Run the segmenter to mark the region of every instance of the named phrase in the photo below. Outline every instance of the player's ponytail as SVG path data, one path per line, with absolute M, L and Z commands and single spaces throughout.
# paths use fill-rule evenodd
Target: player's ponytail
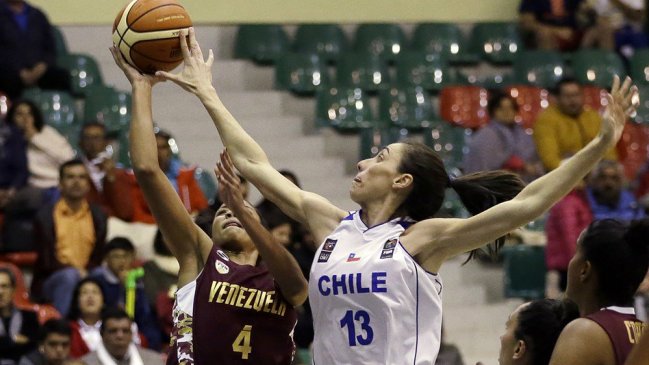
M 449 187 L 455 190 L 463 204 L 472 215 L 478 214 L 498 204 L 513 198 L 523 189 L 525 185 L 518 175 L 504 170 L 496 170 L 498 171 L 479 172 L 465 175 L 455 179 L 449 178 Z M 495 255 L 504 243 L 505 236 L 499 238 L 492 244 L 487 245 L 487 250 L 490 255 Z M 478 251 L 483 249 L 478 249 L 470 252 L 468 260 L 474 258 Z

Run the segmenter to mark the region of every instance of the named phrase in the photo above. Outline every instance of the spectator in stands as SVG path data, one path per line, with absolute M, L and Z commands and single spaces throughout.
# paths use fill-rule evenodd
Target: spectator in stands
M 563 78 L 558 84 L 554 92 L 557 101 L 556 105 L 551 105 L 539 114 L 535 123 L 533 135 L 538 154 L 546 170 L 550 171 L 558 167 L 561 161 L 573 155 L 581 149 L 598 134 L 601 122 L 601 116 L 595 111 L 584 107 L 584 99 L 581 85 L 573 78 Z M 617 160 L 615 150 L 611 149 L 604 157 L 611 160 Z
M 492 121 L 474 134 L 468 144 L 468 150 L 464 160 L 464 172 L 468 173 L 504 169 L 518 173 L 526 181 L 530 181 L 543 174 L 542 167 L 537 156 L 532 137 L 527 133 L 523 127 L 517 124 L 515 119 L 519 107 L 513 97 L 498 92 L 489 102 L 488 109 Z
M 14 125 L 4 123 L 0 119 L 0 211 L 2 211 L 7 204 L 14 196 L 17 192 L 27 184 L 29 174 L 26 151 L 27 146 L 20 130 Z
M 566 295 L 578 305 L 581 317 L 567 325 L 560 335 L 549 365 L 566 365 L 577 364 L 581 365 L 600 364 L 606 365 L 623 364 L 634 343 L 638 342 L 647 325 L 637 319 L 633 306 L 633 298 L 649 267 L 649 220 L 645 219 L 629 223 L 610 219 L 593 222 L 581 236 L 577 245 L 577 250 L 569 265 Z
M 13 305 L 13 297 L 16 286 L 16 279 L 14 275 L 8 268 L 0 267 L 0 364 L 7 365 L 11 365 L 17 363 L 20 357 L 28 353 L 34 349 L 37 341 L 39 326 L 36 313 L 31 311 L 18 309 Z
M 595 18 L 589 15 L 585 6 L 586 1 L 582 0 L 522 0 L 519 10 L 520 15 L 519 20 L 524 42 L 529 48 L 536 48 L 549 50 L 572 51 L 580 47 L 584 36 L 596 39 L 602 36 L 595 26 Z
M 92 183 L 90 189 L 88 200 L 103 207 L 107 214 L 121 219 L 125 221 L 130 221 L 133 213 L 132 200 L 130 196 L 130 178 L 125 170 L 117 166 L 112 157 L 112 148 L 107 137 L 105 124 L 97 122 L 90 122 L 83 125 L 80 134 L 79 146 L 81 153 L 81 158 L 89 172 Z
M 117 237 L 110 240 L 105 246 L 104 264 L 92 271 L 90 276 L 96 279 L 102 287 L 105 298 L 105 303 L 107 307 L 115 307 L 124 308 L 127 306 L 126 299 L 127 288 L 126 287 L 127 278 L 133 268 L 133 261 L 135 257 L 135 247 L 129 239 L 121 237 Z M 148 342 L 148 347 L 154 349 L 159 350 L 161 345 L 161 338 L 160 331 L 145 292 L 142 280 L 137 280 L 136 284 L 135 293 L 134 319 L 138 326 L 140 331 L 144 334 Z
M 132 341 L 133 334 L 131 328 L 132 321 L 127 314 L 121 309 L 108 309 L 102 317 L 101 334 L 102 340 L 99 344 L 97 350 L 83 357 L 82 360 L 88 365 L 125 364 L 136 364 L 159 365 L 163 364 L 163 359 L 162 355 L 153 351 L 136 346 Z
M 68 317 L 70 321 L 71 333 L 71 346 L 70 353 L 73 358 L 79 358 L 96 349 L 101 339 L 100 331 L 101 321 L 101 314 L 105 307 L 104 302 L 104 294 L 102 290 L 101 285 L 98 281 L 89 277 L 87 277 L 79 281 L 73 292 Z
M 71 332 L 69 324 L 65 320 L 55 319 L 51 319 L 44 323 L 40 330 L 39 343 L 39 348 L 22 357 L 18 365 L 71 365 L 70 354 L 70 346 Z
M 195 166 L 188 167 L 184 166 L 178 158 L 173 155 L 172 146 L 175 142 L 169 133 L 160 129 L 156 128 L 156 138 L 159 164 L 161 168 L 178 193 L 184 205 L 190 213 L 196 213 L 208 207 L 208 202 L 195 178 Z M 155 220 L 146 203 L 142 191 L 134 184 L 134 221 L 153 224 Z
M 506 365 L 517 364 L 524 365 L 543 365 L 548 364 L 556 342 L 563 328 L 579 316 L 579 311 L 576 305 L 569 301 L 563 301 L 551 299 L 541 299 L 522 304 L 507 319 L 505 332 L 500 338 L 501 344 L 499 358 L 499 365 Z
M 86 276 L 88 270 L 100 265 L 106 236 L 107 217 L 100 207 L 87 202 L 86 198 L 89 190 L 90 180 L 82 160 L 70 160 L 60 166 L 60 185 L 61 197 L 55 204 L 45 207 L 38 212 L 35 222 L 35 241 L 37 245 L 38 255 L 32 286 L 32 295 L 41 296 L 51 301 L 63 316 L 67 315 L 73 289 L 79 280 Z
M 610 218 L 626 221 L 642 218 L 645 216 L 644 210 L 636 200 L 635 196 L 628 190 L 624 188 L 626 184 L 623 166 L 619 162 L 605 160 L 600 162 L 590 175 L 588 179 L 587 197 L 593 215 L 593 219 L 598 220 Z
M 24 88 L 35 86 L 46 89 L 69 90 L 71 85 L 69 71 L 56 66 L 56 43 L 53 29 L 43 12 L 21 0 L 0 0 L 0 90 L 4 90 L 12 99 L 20 96 Z
M 643 16 L 645 9 L 645 0 L 594 0 L 589 3 L 589 7 L 597 16 L 597 26 L 602 37 L 598 40 L 584 39 L 583 47 L 599 46 L 601 48 L 609 50 L 615 50 L 628 57 L 632 56 L 634 49 L 645 48 L 649 45 L 649 40 L 643 29 Z
M 153 246 L 154 251 L 153 258 L 144 264 L 145 275 L 143 277 L 144 288 L 148 301 L 152 304 L 157 320 L 158 326 L 161 330 L 163 338 L 162 343 L 169 343 L 169 336 L 173 327 L 173 321 L 172 314 L 175 295 L 177 288 L 176 284 L 178 279 L 179 263 L 173 255 L 164 241 L 161 231 L 159 229 L 156 233 Z

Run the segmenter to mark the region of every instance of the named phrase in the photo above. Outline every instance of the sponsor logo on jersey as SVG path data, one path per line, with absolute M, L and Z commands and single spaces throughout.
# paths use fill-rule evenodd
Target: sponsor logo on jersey
M 357 257 L 355 253 L 350 253 L 346 261 L 349 262 L 353 262 L 360 261 L 361 257 Z
M 380 259 L 392 258 L 394 253 L 394 248 L 390 249 L 384 249 L 381 254 Z
M 398 241 L 398 239 L 394 238 L 387 240 L 384 245 L 383 250 L 386 250 L 395 248 Z
M 318 262 L 321 263 L 327 262 L 329 260 L 331 253 L 331 252 L 322 251 L 319 256 L 318 258 Z
M 221 250 L 217 250 L 217 255 L 225 261 L 229 261 L 229 258 L 226 253 Z
M 331 252 L 335 248 L 337 241 L 338 240 L 331 239 L 327 239 L 325 242 L 322 250 Z
M 226 264 L 219 260 L 216 260 L 215 263 L 215 267 L 218 273 L 219 272 L 221 274 L 226 274 L 228 273 L 230 269 L 229 268 Z

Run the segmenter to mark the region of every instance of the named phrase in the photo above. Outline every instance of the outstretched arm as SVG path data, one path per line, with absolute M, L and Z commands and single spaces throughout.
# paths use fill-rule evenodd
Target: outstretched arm
M 609 103 L 604 115 L 599 135 L 584 148 L 556 169 L 528 185 L 514 199 L 497 205 L 475 216 L 465 219 L 429 219 L 413 225 L 402 238 L 402 242 L 413 255 L 421 254 L 419 259 L 428 269 L 437 270 L 446 258 L 478 248 L 529 222 L 542 214 L 573 188 L 595 165 L 609 149 L 615 145 L 621 136 L 628 113 L 633 110 L 632 100 L 637 91 L 628 77 L 620 87 L 620 80 L 616 75 L 611 92 L 608 96 Z
M 281 210 L 292 218 L 308 226 L 318 241 L 324 238 L 339 222 L 345 216 L 345 212 L 335 207 L 325 199 L 315 194 L 303 191 L 296 186 L 274 169 L 271 165 L 266 154 L 256 142 L 245 131 L 222 103 L 211 83 L 212 78 L 211 69 L 214 57 L 211 49 L 206 62 L 196 39 L 193 28 L 189 29 L 189 46 L 184 35 L 179 36 L 184 59 L 184 70 L 179 74 L 173 74 L 159 71 L 158 75 L 174 82 L 186 90 L 198 96 L 213 120 L 222 141 L 229 153 L 235 166 L 243 176 L 259 189 L 263 196 L 279 206 Z
M 152 112 L 152 86 L 160 79 L 141 74 L 127 63 L 119 51 L 114 46 L 111 51 L 116 62 L 132 84 L 133 114 L 130 126 L 130 151 L 133 169 L 138 183 L 149 206 L 170 249 L 180 264 L 178 286 L 181 287 L 195 279 L 202 268 L 209 254 L 212 244 L 211 239 L 194 224 L 175 190 L 159 166 L 155 136 L 153 131 Z
M 283 296 L 294 306 L 302 305 L 308 296 L 307 283 L 296 260 L 285 247 L 275 241 L 270 232 L 262 226 L 256 214 L 245 206 L 239 185 L 239 179 L 234 172 L 234 166 L 227 151 L 221 153 L 220 161 L 217 165 L 216 173 L 219 183 L 219 196 L 226 206 L 231 209 L 234 214 L 240 221 L 246 231 L 250 236 L 261 256 L 278 284 Z

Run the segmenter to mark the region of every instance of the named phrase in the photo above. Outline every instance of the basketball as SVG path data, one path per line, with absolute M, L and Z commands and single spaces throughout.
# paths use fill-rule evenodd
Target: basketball
M 120 51 L 129 64 L 144 73 L 152 74 L 158 71 L 170 71 L 179 65 L 183 59 L 180 47 L 179 36 L 181 30 L 191 27 L 192 23 L 189 15 L 182 5 L 176 0 L 133 0 L 116 16 L 113 26 L 113 43 Z

